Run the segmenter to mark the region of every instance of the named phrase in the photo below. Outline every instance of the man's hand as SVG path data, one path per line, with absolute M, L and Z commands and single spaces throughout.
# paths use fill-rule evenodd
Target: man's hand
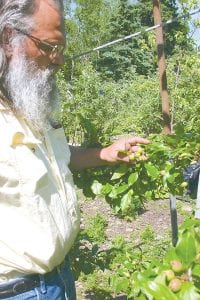
M 125 138 L 121 138 L 109 146 L 101 149 L 99 148 L 92 148 L 84 149 L 80 147 L 76 147 L 70 146 L 71 153 L 70 170 L 75 171 L 81 170 L 87 168 L 102 166 L 124 162 L 129 162 L 132 160 L 131 155 L 133 156 L 133 153 L 137 152 L 140 147 L 139 144 L 148 144 L 149 142 L 148 140 L 143 138 L 137 137 L 129 137 Z
M 149 140 L 139 137 L 125 137 L 127 138 L 122 138 L 118 140 L 109 146 L 105 148 L 103 148 L 100 152 L 100 156 L 101 160 L 110 163 L 114 164 L 118 162 L 128 162 L 132 161 L 132 157 L 134 153 L 138 153 L 137 152 L 140 148 L 140 144 L 148 144 Z

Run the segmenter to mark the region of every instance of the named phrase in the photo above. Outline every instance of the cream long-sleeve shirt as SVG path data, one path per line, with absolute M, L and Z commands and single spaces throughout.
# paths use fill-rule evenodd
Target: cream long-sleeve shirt
M 0 282 L 6 281 L 17 277 L 23 274 L 38 273 L 43 274 L 50 271 L 55 267 L 61 263 L 72 245 L 79 229 L 79 211 L 73 183 L 72 175 L 68 167 L 70 156 L 70 151 L 66 141 L 63 129 L 52 129 L 42 134 L 35 133 L 25 121 L 16 117 L 10 110 L 2 105 L 0 105 Z

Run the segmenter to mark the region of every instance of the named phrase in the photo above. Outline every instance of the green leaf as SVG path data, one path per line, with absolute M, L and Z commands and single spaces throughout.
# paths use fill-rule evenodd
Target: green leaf
M 118 196 L 117 191 L 115 186 L 114 186 L 111 191 L 108 195 L 111 199 L 113 199 L 117 198 L 117 194 Z
M 199 277 L 200 277 L 200 265 L 195 265 L 193 269 L 192 270 L 192 275 Z
M 173 183 L 174 182 L 176 178 L 175 174 L 171 174 L 173 175 L 169 175 L 166 179 L 169 183 Z
M 147 199 L 151 199 L 153 193 L 151 192 L 153 191 L 146 191 L 145 194 L 145 198 Z
M 129 188 L 128 184 L 125 184 L 116 188 L 116 192 L 118 195 L 124 192 Z
M 170 261 L 174 260 L 178 260 L 179 258 L 176 252 L 176 248 L 175 247 L 171 247 L 173 248 L 170 248 L 164 258 L 164 260 L 166 263 L 170 263 Z
M 176 296 L 170 291 L 166 285 L 161 284 L 153 282 L 152 281 L 149 285 L 150 287 L 154 292 L 154 296 L 155 300 L 175 300 L 175 299 L 177 300 Z
M 176 248 L 176 252 L 181 261 L 182 261 L 187 264 L 192 262 L 195 259 L 196 253 L 195 239 L 194 238 L 189 231 L 186 231 L 179 239 Z
M 111 178 L 111 180 L 119 179 L 120 178 L 126 174 L 128 170 L 128 166 L 125 164 L 121 164 L 113 174 Z
M 101 193 L 102 195 L 106 195 L 110 193 L 113 187 L 111 184 L 107 183 L 107 184 L 102 186 Z
M 200 227 L 200 220 L 196 219 L 187 219 L 180 227 L 180 228 L 182 231 L 189 228 L 194 227 Z
M 113 199 L 117 198 L 118 195 L 126 191 L 129 187 L 127 184 L 123 184 L 125 185 L 118 186 L 114 185 L 116 186 L 112 187 L 112 189 L 108 196 Z
M 128 193 L 127 193 L 123 196 L 121 200 L 121 204 L 120 206 L 123 213 L 125 212 L 130 208 L 132 200 L 133 191 L 131 190 L 129 190 Z
M 154 282 L 161 284 L 165 284 L 166 280 L 166 275 L 165 274 L 161 272 L 155 279 Z
M 151 281 L 143 285 L 142 286 L 142 290 L 144 290 L 146 292 L 147 296 L 149 295 L 153 296 L 153 299 L 156 300 L 176 300 L 178 299 L 169 289 L 166 285 L 160 284 L 153 281 Z
M 200 300 L 200 296 L 199 292 L 193 284 L 192 282 L 184 282 L 182 286 L 181 291 L 179 293 L 179 299 L 184 300 Z
M 158 169 L 154 166 L 150 164 L 145 164 L 145 167 L 147 171 L 148 176 L 149 176 L 153 179 L 157 179 L 160 173 Z
M 119 293 L 119 292 L 127 290 L 129 285 L 129 280 L 127 278 L 116 276 L 118 275 L 114 275 L 113 277 L 112 275 L 111 282 L 111 286 L 114 288 L 115 292 L 115 293 Z
M 138 179 L 138 172 L 134 172 L 136 173 L 133 173 L 129 176 L 128 181 L 129 186 L 134 184 Z
M 91 187 L 92 192 L 96 195 L 100 195 L 101 193 L 102 188 L 102 184 L 95 180 L 92 184 Z

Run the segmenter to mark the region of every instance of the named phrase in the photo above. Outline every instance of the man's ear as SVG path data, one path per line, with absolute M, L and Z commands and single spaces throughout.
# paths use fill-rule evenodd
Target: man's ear
M 3 30 L 2 39 L 2 45 L 3 47 L 7 58 L 10 58 L 12 55 L 13 54 L 13 50 L 11 44 L 11 39 L 13 32 L 12 28 L 10 26 L 6 26 Z

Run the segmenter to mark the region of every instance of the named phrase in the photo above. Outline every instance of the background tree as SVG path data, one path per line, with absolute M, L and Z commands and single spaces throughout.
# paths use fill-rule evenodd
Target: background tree
M 105 49 L 104 52 L 96 52 L 68 62 L 58 76 L 63 100 L 63 122 L 67 135 L 76 142 L 81 143 L 85 142 L 92 145 L 100 142 L 104 144 L 108 142 L 108 137 L 129 133 L 149 135 L 151 133 L 159 133 L 162 129 L 162 122 L 158 79 L 156 74 L 157 64 L 157 57 L 155 44 L 154 31 L 138 37 L 129 42 L 116 44 L 114 47 Z M 125 0 L 93 0 L 75 0 L 71 6 L 69 0 L 66 20 L 67 42 L 66 55 L 71 56 L 78 53 L 86 51 L 96 46 L 147 27 L 153 25 L 152 6 L 152 0 L 142 0 L 135 3 Z M 184 123 L 188 130 L 197 132 L 198 124 L 198 101 L 192 102 L 199 97 L 198 78 L 199 66 L 198 68 L 199 54 L 192 47 L 192 43 L 186 34 L 188 30 L 187 20 L 174 23 L 165 29 L 168 76 L 173 122 L 176 126 Z M 177 15 L 177 8 L 174 2 L 167 0 L 162 2 L 163 22 Z M 182 10 L 186 11 L 186 4 Z M 195 104 L 197 110 L 193 110 Z
M 66 19 L 67 44 L 67 48 L 66 55 L 69 57 L 79 53 L 85 52 L 91 49 L 100 45 L 105 41 L 109 40 L 108 31 L 110 19 L 110 14 L 114 13 L 114 9 L 110 1 L 102 0 L 77 0 L 73 1 L 73 5 L 68 5 L 68 9 Z M 94 66 L 99 54 L 96 52 L 88 56 L 82 57 L 80 59 L 76 59 L 76 62 L 69 60 L 64 69 L 65 78 L 68 80 L 71 80 L 71 76 L 79 76 L 81 73 L 81 71 L 88 62 L 92 60 L 94 64 Z
M 157 66 L 157 60 L 154 33 L 152 32 L 132 39 L 116 45 L 112 48 L 106 49 L 102 53 L 98 62 L 98 70 L 104 74 L 102 75 L 118 79 L 124 77 L 124 74 L 137 72 L 137 74 L 148 75 L 155 71 Z M 129 0 L 120 0 L 116 2 L 116 13 L 112 15 L 109 30 L 110 40 L 114 40 L 154 25 L 153 24 L 152 5 L 152 0 L 141 0 L 131 4 Z M 167 56 L 171 56 L 177 49 L 190 47 L 190 43 L 188 39 L 186 39 L 189 29 L 187 22 L 178 21 L 168 26 L 165 30 L 165 42 L 166 40 L 165 51 Z M 162 9 L 163 21 L 166 21 L 177 16 L 178 10 L 175 1 L 167 0 L 162 1 Z

